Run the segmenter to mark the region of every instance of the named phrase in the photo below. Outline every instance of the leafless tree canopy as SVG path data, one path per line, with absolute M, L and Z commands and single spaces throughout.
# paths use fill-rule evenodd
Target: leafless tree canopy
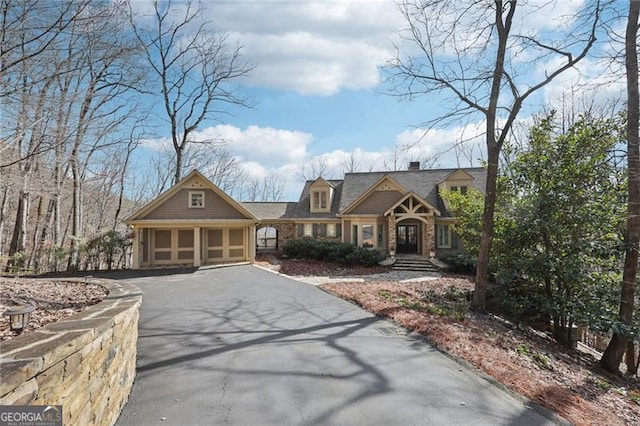
M 153 75 L 151 90 L 162 104 L 170 132 L 174 151 L 173 184 L 180 180 L 184 171 L 184 154 L 189 145 L 196 143 L 191 136 L 206 119 L 219 119 L 219 115 L 225 113 L 225 104 L 249 106 L 249 101 L 236 92 L 233 83 L 250 72 L 254 67 L 241 59 L 241 46 L 231 43 L 227 34 L 213 31 L 211 22 L 205 19 L 202 4 L 190 0 L 184 3 L 154 2 L 149 24 L 141 24 L 131 11 L 130 16 L 132 26 Z
M 138 51 L 130 30 L 125 6 L 120 2 L 3 0 L 1 4 L 0 99 L 2 103 L 3 121 L 0 131 L 0 257 L 5 257 L 1 264 L 16 262 L 25 267 L 44 270 L 79 266 L 78 243 L 115 227 L 126 203 L 123 198 L 127 163 L 139 136 L 144 130 L 140 123 L 145 113 L 136 101 L 135 88 L 141 85 L 144 74 L 138 64 Z

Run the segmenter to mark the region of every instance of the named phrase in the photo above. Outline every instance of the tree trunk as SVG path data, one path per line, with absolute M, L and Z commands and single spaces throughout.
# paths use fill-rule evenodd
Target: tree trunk
M 8 254 L 10 258 L 19 253 L 24 252 L 26 239 L 26 226 L 28 218 L 28 206 L 29 194 L 24 190 L 20 190 L 13 233 Z M 9 266 L 23 266 L 17 264 L 14 259 L 9 259 L 7 271 L 9 270 Z
M 627 114 L 628 196 L 626 243 L 625 261 L 619 311 L 619 321 L 630 328 L 633 324 L 633 318 L 635 291 L 638 263 L 638 255 L 640 236 L 640 148 L 639 130 L 640 100 L 638 81 L 637 38 L 638 30 L 638 19 L 640 8 L 640 1 L 630 1 L 625 43 L 625 60 L 627 83 Z M 625 335 L 615 332 L 600 361 L 600 365 L 607 371 L 617 373 L 627 344 L 627 339 Z
M 33 227 L 31 239 L 31 245 L 30 254 L 28 257 L 28 263 L 26 267 L 36 270 L 38 269 L 39 261 L 37 257 L 37 251 L 38 245 L 37 245 L 39 229 L 41 224 L 42 217 L 43 197 L 38 195 L 37 200 L 36 218 L 33 222 Z
M 4 230 L 6 218 L 6 208 L 8 196 L 8 186 L 5 186 L 3 189 L 2 199 L 0 203 L 0 257 L 5 252 L 5 248 L 4 243 L 5 243 L 4 234 Z
M 635 346 L 633 340 L 629 340 L 627 344 L 625 355 L 625 361 L 627 368 L 627 374 L 635 376 L 637 373 L 636 355 Z
M 488 107 L 485 111 L 486 121 L 486 142 L 488 158 L 487 171 L 487 178 L 485 192 L 482 231 L 478 257 L 478 263 L 476 273 L 476 280 L 472 304 L 476 309 L 484 311 L 486 307 L 486 297 L 489 275 L 489 264 L 491 247 L 494 230 L 494 216 L 497 197 L 497 184 L 499 157 L 501 147 L 496 136 L 496 126 L 501 84 L 504 77 L 504 66 L 507 44 L 516 7 L 516 2 L 507 2 L 509 6 L 508 14 L 504 15 L 504 6 L 502 0 L 495 0 L 495 20 L 498 43 L 496 58 L 492 78 L 492 84 Z
M 487 170 L 487 177 L 481 238 L 478 257 L 475 287 L 473 295 L 473 306 L 477 309 L 483 311 L 486 306 L 486 296 L 489 274 L 489 260 L 494 228 L 494 217 L 496 200 L 497 198 L 496 193 L 498 170 L 498 163 L 499 149 L 493 144 L 489 151 Z
M 81 204 L 80 193 L 81 189 L 80 180 L 80 173 L 77 158 L 73 158 L 72 161 L 73 188 L 72 203 L 72 232 L 71 249 L 68 267 L 69 270 L 78 270 L 79 266 L 79 242 L 82 235 L 81 224 Z
M 55 206 L 54 198 L 50 198 L 48 203 L 47 210 L 45 216 L 41 233 L 37 244 L 35 253 L 34 257 L 38 258 L 40 263 L 46 265 L 45 268 L 49 268 L 49 260 L 51 252 L 47 253 L 46 262 L 43 262 L 42 255 L 42 250 L 45 243 L 48 237 Z
M 175 184 L 174 185 L 178 183 L 182 177 L 183 157 L 183 148 L 181 147 L 177 147 L 177 145 L 175 149 L 176 157 L 176 166 L 173 184 Z

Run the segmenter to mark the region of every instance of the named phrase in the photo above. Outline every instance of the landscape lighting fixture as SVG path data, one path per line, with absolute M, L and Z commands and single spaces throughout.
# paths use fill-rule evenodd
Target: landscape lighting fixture
M 29 322 L 30 317 L 30 313 L 35 310 L 35 306 L 31 305 L 25 305 L 16 307 L 3 312 L 3 315 L 9 316 L 10 322 L 10 329 L 15 332 L 20 333 L 26 328 Z

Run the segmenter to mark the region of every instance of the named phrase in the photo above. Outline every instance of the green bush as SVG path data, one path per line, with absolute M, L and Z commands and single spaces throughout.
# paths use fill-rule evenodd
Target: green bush
M 289 258 L 298 259 L 308 259 L 334 262 L 351 265 L 359 264 L 362 265 L 373 265 L 383 259 L 384 255 L 378 251 L 345 243 L 322 241 L 309 238 L 304 238 L 300 239 L 290 240 L 283 246 L 283 254 Z
M 440 260 L 448 265 L 448 271 L 458 273 L 475 273 L 477 265 L 477 258 L 470 253 L 465 251 L 455 252 L 445 254 L 439 257 Z

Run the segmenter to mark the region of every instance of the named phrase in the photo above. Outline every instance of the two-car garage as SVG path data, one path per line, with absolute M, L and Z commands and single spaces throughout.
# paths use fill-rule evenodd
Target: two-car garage
M 127 221 L 133 232 L 133 268 L 174 265 L 197 265 L 244 261 L 253 261 L 255 257 L 255 228 L 258 221 L 255 216 L 205 178 L 198 171 L 194 171 L 176 185 L 129 217 Z
M 188 228 L 149 227 L 139 226 L 134 235 L 138 241 L 138 265 L 142 267 L 170 265 L 196 265 L 251 260 L 252 251 L 251 237 L 253 229 L 251 225 L 241 227 L 232 225 L 225 227 L 214 227 L 196 226 Z

